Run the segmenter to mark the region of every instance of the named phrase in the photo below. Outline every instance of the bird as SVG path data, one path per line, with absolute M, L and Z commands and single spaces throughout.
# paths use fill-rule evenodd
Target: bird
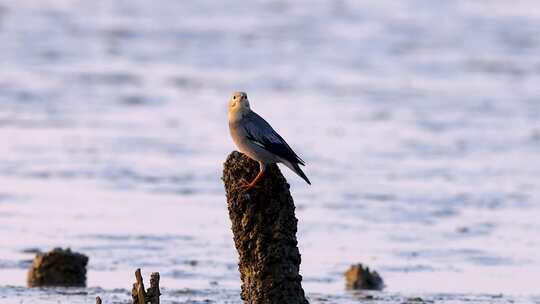
M 281 136 L 273 129 L 269 123 L 251 109 L 246 92 L 234 92 L 230 98 L 228 105 L 228 121 L 230 134 L 235 144 L 241 152 L 259 163 L 259 172 L 252 182 L 243 181 L 241 187 L 243 191 L 247 191 L 255 187 L 263 176 L 268 165 L 274 163 L 282 163 L 303 179 L 307 184 L 311 185 L 311 183 L 299 165 L 305 166 L 305 162 L 298 156 Z

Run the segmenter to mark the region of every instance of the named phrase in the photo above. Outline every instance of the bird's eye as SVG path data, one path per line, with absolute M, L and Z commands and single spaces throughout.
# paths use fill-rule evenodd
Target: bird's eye
M 233 98 L 235 101 L 237 97 L 235 96 Z

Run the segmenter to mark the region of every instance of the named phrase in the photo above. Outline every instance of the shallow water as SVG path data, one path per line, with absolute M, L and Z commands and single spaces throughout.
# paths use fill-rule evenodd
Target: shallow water
M 351 263 L 364 262 L 381 273 L 387 286 L 384 292 L 372 293 L 370 302 L 401 302 L 417 296 L 442 303 L 477 303 L 540 302 L 537 283 L 540 279 L 540 90 L 540 10 L 535 1 L 361 1 L 265 1 L 215 3 L 211 1 L 112 1 L 20 0 L 0 3 L 0 302 L 33 303 L 91 303 L 98 293 L 108 303 L 127 301 L 135 268 L 142 267 L 144 274 L 160 271 L 166 301 L 184 303 L 239 303 L 239 281 L 221 177 L 221 165 L 233 147 L 226 128 L 226 102 L 232 90 L 248 91 L 252 107 L 269 121 L 308 163 L 305 171 L 314 185 L 310 187 L 288 170 L 283 168 L 296 202 L 304 288 L 314 303 L 354 303 L 366 297 L 344 291 L 343 273 Z M 58 245 L 89 254 L 88 289 L 24 289 L 26 270 L 33 255 L 28 249 L 48 250 Z

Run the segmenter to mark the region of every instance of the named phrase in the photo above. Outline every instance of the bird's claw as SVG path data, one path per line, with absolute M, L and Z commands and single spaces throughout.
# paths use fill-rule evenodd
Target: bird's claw
M 242 193 L 246 192 L 256 187 L 254 184 L 250 183 L 244 179 L 243 178 L 240 182 L 240 185 L 236 188 Z

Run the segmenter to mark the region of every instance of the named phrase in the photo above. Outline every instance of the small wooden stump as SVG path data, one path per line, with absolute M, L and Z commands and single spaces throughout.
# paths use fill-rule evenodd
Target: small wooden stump
M 160 275 L 158 272 L 155 272 L 151 274 L 150 283 L 150 288 L 147 289 L 147 299 L 149 299 L 149 302 L 153 304 L 159 304 L 160 302 L 159 296 L 161 295 L 159 287 Z
M 136 282 L 133 284 L 132 293 L 132 298 L 133 304 L 145 304 L 149 303 L 154 304 L 159 304 L 160 300 L 159 298 L 161 294 L 160 292 L 159 285 L 160 276 L 158 272 L 152 273 L 150 281 L 150 287 L 145 292 L 143 280 L 140 269 L 137 269 L 135 273 Z
M 345 274 L 346 280 L 346 285 L 348 289 L 352 289 L 356 290 L 360 289 L 375 290 L 380 290 L 384 288 L 384 283 L 382 279 L 379 274 L 375 271 L 370 271 L 368 267 L 365 267 L 361 264 L 357 264 L 351 266 Z

